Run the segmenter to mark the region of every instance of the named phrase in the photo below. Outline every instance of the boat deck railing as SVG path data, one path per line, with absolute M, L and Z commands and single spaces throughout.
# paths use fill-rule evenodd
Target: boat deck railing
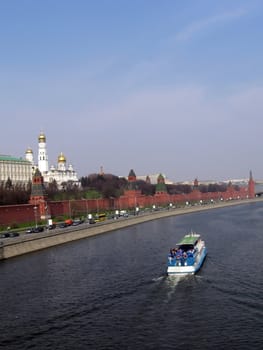
M 171 249 L 171 251 L 168 257 L 168 266 L 192 266 L 195 262 L 195 258 L 197 251 L 198 250 L 190 250 L 186 252 L 178 251 L 174 253 Z

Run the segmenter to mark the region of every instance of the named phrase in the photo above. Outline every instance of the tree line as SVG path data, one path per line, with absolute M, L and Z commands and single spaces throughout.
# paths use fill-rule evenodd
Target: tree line
M 129 184 L 126 178 L 117 176 L 112 174 L 94 174 L 96 173 L 80 178 L 80 187 L 70 181 L 63 183 L 59 187 L 55 180 L 45 186 L 46 195 L 49 200 L 54 201 L 74 199 L 86 199 L 109 198 L 117 198 L 124 194 L 125 189 L 127 189 Z M 6 180 L 8 181 L 0 183 L 0 205 L 26 204 L 29 202 L 32 185 L 30 180 L 27 185 L 13 184 L 11 179 Z M 187 194 L 193 191 L 193 186 L 186 184 L 171 184 L 166 185 L 167 193 L 172 195 L 175 194 Z M 216 184 L 201 184 L 197 187 L 202 193 L 211 192 L 223 192 L 227 190 L 227 184 Z M 143 195 L 154 195 L 156 186 L 147 182 L 142 180 L 139 180 L 134 184 L 136 189 L 140 190 Z M 234 189 L 238 189 L 237 185 Z
M 13 184 L 11 179 L 9 177 L 6 182 L 1 182 L 0 185 L 0 205 L 8 205 L 21 204 L 25 204 L 29 202 L 31 192 L 31 188 L 32 184 L 30 180 L 27 185 L 23 184 Z

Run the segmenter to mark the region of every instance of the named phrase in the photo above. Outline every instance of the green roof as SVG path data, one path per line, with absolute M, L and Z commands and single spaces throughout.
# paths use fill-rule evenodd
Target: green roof
M 167 189 L 166 184 L 161 182 L 162 183 L 157 183 L 156 186 L 156 192 L 162 192 L 167 193 Z
M 200 238 L 200 235 L 196 234 L 188 234 L 190 235 L 185 235 L 177 245 L 194 245 L 196 241 Z
M 0 161 L 9 161 L 22 162 L 29 163 L 29 161 L 22 158 L 19 158 L 8 155 L 0 155 Z

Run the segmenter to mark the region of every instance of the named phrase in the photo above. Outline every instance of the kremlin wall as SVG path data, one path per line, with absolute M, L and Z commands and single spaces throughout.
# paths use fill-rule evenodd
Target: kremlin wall
M 165 181 L 161 173 L 158 178 L 155 195 L 151 196 L 144 195 L 136 187 L 137 178 L 133 170 L 130 171 L 128 178 L 128 186 L 123 195 L 118 198 L 104 199 L 92 199 L 57 201 L 49 201 L 45 195 L 44 180 L 40 171 L 37 168 L 32 180 L 32 191 L 29 204 L 23 205 L 0 206 L 0 227 L 5 228 L 9 226 L 13 227 L 17 224 L 34 222 L 38 223 L 42 220 L 46 220 L 50 218 L 67 217 L 71 218 L 83 216 L 84 217 L 91 213 L 95 214 L 100 212 L 120 210 L 133 210 L 145 208 L 153 208 L 175 206 L 181 206 L 190 205 L 196 203 L 209 203 L 233 200 L 250 199 L 255 198 L 255 184 L 251 171 L 247 187 L 240 187 L 238 191 L 230 182 L 225 192 L 210 192 L 202 193 L 199 189 L 199 185 L 197 180 L 195 180 L 192 192 L 185 194 L 177 194 L 171 195 L 167 193 Z

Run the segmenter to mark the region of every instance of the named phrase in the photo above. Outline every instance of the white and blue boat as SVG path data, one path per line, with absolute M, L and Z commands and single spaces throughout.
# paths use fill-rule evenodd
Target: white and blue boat
M 190 275 L 194 274 L 199 270 L 203 263 L 207 254 L 207 250 L 204 242 L 201 238 L 200 234 L 194 232 L 190 232 L 192 233 L 187 234 L 176 244 L 175 248 L 170 249 L 170 252 L 168 256 L 167 269 L 167 275 Z

